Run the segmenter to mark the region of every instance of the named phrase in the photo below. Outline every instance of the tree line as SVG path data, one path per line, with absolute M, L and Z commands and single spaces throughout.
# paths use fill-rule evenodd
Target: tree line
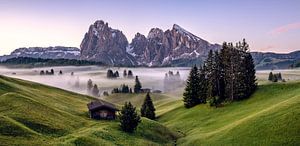
M 104 64 L 100 62 L 96 62 L 84 60 L 68 59 L 44 59 L 40 58 L 22 57 L 17 57 L 15 58 L 11 58 L 4 61 L 0 62 L 1 64 L 10 65 L 27 65 L 30 67 L 36 67 L 53 66 L 61 66 L 72 65 L 76 66 L 91 65 L 104 65 Z
M 211 106 L 218 106 L 226 101 L 230 101 L 241 100 L 247 98 L 255 91 L 257 86 L 255 72 L 255 67 L 253 59 L 249 51 L 249 46 L 244 38 L 243 41 L 235 44 L 229 43 L 224 42 L 220 51 L 214 51 L 210 50 L 207 58 L 199 69 L 196 65 L 192 68 L 188 77 L 185 90 L 183 94 L 183 99 L 185 107 L 188 108 L 192 107 L 198 104 L 204 104 L 209 102 Z

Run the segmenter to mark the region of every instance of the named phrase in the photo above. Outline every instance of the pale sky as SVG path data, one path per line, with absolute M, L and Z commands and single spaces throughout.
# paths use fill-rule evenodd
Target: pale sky
M 300 50 L 300 0 L 253 0 L 249 1 L 231 0 L 153 0 L 149 1 L 143 0 L 0 0 L 0 55 L 8 54 L 16 48 L 42 46 L 40 47 L 57 46 L 66 46 L 79 47 L 84 35 L 88 30 L 89 25 L 93 23 L 97 20 L 103 20 L 108 23 L 113 28 L 119 29 L 126 35 L 129 43 L 137 32 L 147 35 L 150 29 L 154 27 L 162 28 L 164 30 L 171 29 L 173 24 L 175 23 L 198 36 L 212 43 L 217 43 L 221 44 L 224 41 L 237 41 L 246 38 L 251 46 L 251 51 L 255 51 L 290 52 L 296 50 Z

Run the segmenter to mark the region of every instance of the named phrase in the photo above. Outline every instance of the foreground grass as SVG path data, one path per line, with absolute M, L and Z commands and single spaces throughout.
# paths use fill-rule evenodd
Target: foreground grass
M 120 130 L 118 121 L 97 121 L 89 119 L 88 117 L 86 104 L 92 100 L 93 98 L 65 91 L 60 89 L 21 80 L 0 76 L 0 145 L 139 145 L 143 144 L 150 145 L 172 145 L 173 142 L 177 135 L 158 122 L 148 120 L 143 118 L 136 132 L 132 134 L 125 133 Z
M 94 99 L 90 97 L 81 95 L 55 88 L 21 80 L 0 76 L 0 145 L 173 145 L 176 138 L 176 144 L 181 145 L 300 145 L 300 82 L 275 83 L 271 83 L 260 85 L 258 89 L 250 99 L 232 103 L 220 108 L 213 108 L 206 105 L 199 105 L 190 109 L 184 108 L 181 99 L 178 94 L 151 94 L 155 106 L 158 119 L 154 121 L 143 118 L 135 133 L 129 134 L 125 133 L 120 130 L 118 121 L 96 121 L 88 118 L 86 103 Z M 104 98 L 120 107 L 127 101 L 130 101 L 139 109 L 145 97 L 145 94 L 114 94 Z
M 173 106 L 178 107 L 160 116 L 159 121 L 167 126 L 184 134 L 185 136 L 177 141 L 178 143 L 184 145 L 300 145 L 300 107 L 300 82 L 296 83 L 282 83 L 261 85 L 255 94 L 247 100 L 232 103 L 221 108 L 212 108 L 205 105 L 200 105 L 190 109 L 185 109 L 182 105 L 181 101 L 174 102 L 173 105 L 167 105 L 166 107 Z

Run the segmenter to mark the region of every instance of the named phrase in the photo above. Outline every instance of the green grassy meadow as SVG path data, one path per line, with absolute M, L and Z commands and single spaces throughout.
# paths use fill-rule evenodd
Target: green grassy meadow
M 120 131 L 118 121 L 98 121 L 89 119 L 86 104 L 94 98 L 31 82 L 2 76 L 0 77 L 0 145 L 174 145 L 175 141 L 179 145 L 300 145 L 300 82 L 271 83 L 259 85 L 258 90 L 249 99 L 228 104 L 220 108 L 213 108 L 206 105 L 199 105 L 190 109 L 184 109 L 180 94 L 151 94 L 152 99 L 156 108 L 156 112 L 158 119 L 154 121 L 143 118 L 135 133 L 129 134 Z M 130 101 L 139 109 L 144 99 L 145 94 L 114 94 L 107 97 L 102 97 L 106 100 L 115 104 L 120 108 L 125 101 Z

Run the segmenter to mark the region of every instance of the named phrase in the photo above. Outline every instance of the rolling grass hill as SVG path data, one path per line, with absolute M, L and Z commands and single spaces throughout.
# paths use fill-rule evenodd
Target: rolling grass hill
M 119 121 L 97 121 L 89 119 L 88 117 L 86 104 L 92 100 L 93 98 L 65 91 L 60 89 L 26 81 L 0 76 L 0 145 L 104 145 L 130 145 L 134 144 L 161 145 L 171 145 L 177 134 L 171 131 L 161 124 L 155 121 L 148 120 L 143 118 L 141 123 L 138 128 L 137 132 L 133 134 L 129 134 L 119 131 Z
M 86 104 L 94 98 L 81 95 L 55 88 L 26 81 L 0 76 L 0 145 L 172 145 L 176 138 L 178 145 L 300 145 L 300 82 L 274 83 L 260 85 L 257 91 L 251 98 L 241 101 L 228 104 L 220 108 L 213 108 L 206 105 L 199 105 L 190 109 L 184 109 L 181 97 L 176 94 L 151 94 L 155 106 L 158 119 L 154 121 L 143 118 L 137 130 L 134 134 L 128 134 L 119 130 L 118 121 L 100 121 L 90 120 L 88 117 Z M 139 109 L 144 99 L 145 94 L 113 94 L 103 98 L 121 107 L 125 101 L 131 101 Z
M 184 137 L 178 140 L 178 144 L 189 145 L 230 145 L 234 144 L 241 145 L 300 145 L 300 96 L 300 83 L 292 83 L 281 83 L 261 85 L 256 93 L 252 97 L 247 100 L 232 103 L 221 108 L 212 108 L 205 105 L 200 105 L 188 110 L 183 107 L 181 101 L 174 102 L 173 105 L 166 105 L 159 108 L 165 108 L 171 106 L 176 106 L 178 107 L 161 115 L 159 121 L 168 127 L 174 130 L 179 131 L 185 135 Z

